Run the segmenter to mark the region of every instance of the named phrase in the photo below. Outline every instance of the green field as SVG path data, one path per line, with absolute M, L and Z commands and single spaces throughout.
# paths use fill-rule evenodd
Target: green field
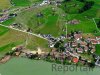
M 66 16 L 66 20 L 69 21 L 75 19 L 80 20 L 80 23 L 76 25 L 68 25 L 70 24 L 67 25 L 68 31 L 69 34 L 71 31 L 76 31 L 74 30 L 78 31 L 79 30 L 83 32 L 84 33 L 94 33 L 94 31 L 97 31 L 98 33 L 98 29 L 97 29 L 95 24 L 92 19 L 95 18 L 100 18 L 100 13 L 99 15 L 100 11 L 100 7 L 99 9 L 100 5 L 100 1 L 98 0 L 94 0 L 96 1 L 93 0 L 95 2 L 94 6 L 92 6 L 92 8 L 80 14 L 79 12 L 78 14 L 78 9 L 79 9 L 85 4 L 81 2 L 80 2 L 77 0 L 72 0 L 70 1 L 63 4 L 61 4 L 63 5 L 59 7 L 62 8 L 65 12 L 67 15 Z M 87 0 L 87 1 L 91 1 L 92 0 Z
M 13 23 L 15 20 L 15 18 L 11 18 L 1 23 L 4 25 L 9 25 L 13 24 Z
M 100 45 L 96 45 L 96 54 L 100 55 Z
M 78 31 L 79 30 L 83 32 L 84 33 L 93 33 L 94 35 L 94 32 L 98 32 L 98 29 L 97 29 L 95 24 L 93 20 L 93 18 L 100 18 L 100 7 L 99 9 L 100 5 L 100 1 L 96 0 L 94 1 L 95 3 L 93 7 L 92 5 L 92 8 L 80 14 L 78 12 L 78 8 L 79 10 L 82 6 L 83 8 L 84 3 L 80 2 L 77 0 L 71 0 L 71 1 L 64 3 L 62 3 L 62 5 L 57 7 L 53 5 L 50 5 L 39 7 L 34 8 L 32 7 L 26 10 L 24 10 L 19 13 L 18 12 L 18 16 L 14 18 L 4 21 L 2 24 L 7 25 L 11 25 L 13 23 L 18 23 L 22 25 L 23 25 L 23 27 L 27 29 L 27 28 L 31 28 L 31 31 L 32 29 L 33 33 L 35 33 L 52 34 L 54 36 L 58 36 L 62 34 L 65 34 L 65 32 L 63 32 L 63 30 L 67 25 L 67 30 L 69 30 L 66 32 L 70 33 L 72 31 L 76 31 L 74 30 Z M 17 6 L 26 6 L 31 4 L 35 2 L 39 2 L 39 0 L 12 0 L 13 3 Z M 80 23 L 76 25 L 69 25 L 68 23 L 68 25 L 65 24 L 67 20 L 68 21 L 72 20 L 75 19 L 80 20 Z M 40 13 L 44 14 L 43 15 L 43 17 L 38 17 L 36 16 Z M 55 8 L 55 11 L 53 11 L 53 8 Z M 65 17 L 61 16 L 64 15 L 65 15 Z M 89 1 L 91 0 L 87 0 Z M 66 8 L 65 6 L 66 4 Z
M 100 21 L 100 17 L 99 19 L 95 19 L 96 24 L 98 29 L 100 30 L 99 26 L 98 28 L 98 22 Z
M 84 4 L 83 3 L 78 1 L 79 0 L 73 0 L 69 1 L 64 3 L 64 1 L 60 7 L 62 9 L 67 13 L 72 14 L 77 14 L 78 13 L 78 9 L 80 9 Z M 77 6 L 74 6 L 75 3 Z
M 15 5 L 13 6 L 29 6 L 34 3 L 42 1 L 43 0 L 11 0 L 11 3 Z
M 6 33 L 9 29 L 5 28 L 0 26 L 0 36 L 1 36 Z
M 28 6 L 32 3 L 28 0 L 11 0 L 11 3 L 15 5 L 16 6 Z
M 32 31 L 36 33 L 51 34 L 54 36 L 57 36 L 65 32 L 62 31 L 63 28 L 65 28 L 64 23 L 64 19 L 61 15 L 62 12 L 63 14 L 63 11 L 61 9 L 57 8 L 54 7 L 56 6 L 44 6 L 46 7 L 41 7 L 32 9 L 25 11 L 22 12 L 18 14 L 18 15 L 15 19 L 15 23 L 18 23 L 23 24 L 24 28 L 25 26 L 31 28 Z M 43 17 L 37 17 L 37 13 L 38 14 L 41 12 L 43 15 Z M 53 15 L 53 11 L 52 8 L 55 8 L 56 10 L 55 15 Z
M 100 36 L 100 32 L 96 33 L 93 35 L 97 36 Z
M 84 33 L 95 33 L 93 32 L 97 31 L 97 29 L 95 23 L 94 24 L 93 20 L 89 20 L 84 22 L 83 20 L 80 24 L 74 25 L 67 25 L 68 31 L 69 34 L 71 31 L 77 31 L 78 30 L 83 32 Z
M 100 36 L 100 33 L 93 19 L 94 18 L 97 23 L 99 18 L 100 21 L 100 0 L 86 0 L 89 1 L 93 1 L 95 2 L 91 9 L 88 10 L 82 13 L 78 13 L 78 10 L 82 8 L 84 5 L 84 3 L 80 2 L 78 1 L 80 0 L 72 0 L 65 3 L 64 2 L 60 3 L 63 5 L 59 5 L 57 6 L 52 4 L 50 5 L 39 6 L 39 4 L 44 0 L 0 0 L 0 14 L 17 14 L 17 16 L 4 21 L 0 23 L 1 24 L 8 26 L 9 26 L 15 23 L 20 25 L 24 28 L 21 28 L 27 30 L 29 27 L 33 33 L 37 34 L 41 33 L 42 34 L 50 34 L 54 36 L 54 37 L 58 37 L 62 35 L 60 34 L 66 34 L 65 32 L 71 33 L 69 32 L 74 31 L 82 31 L 83 33 L 82 35 L 87 37 L 91 37 Z M 0 75 L 100 75 L 100 68 L 95 67 L 93 70 L 94 71 L 88 71 L 87 68 L 82 68 L 86 71 L 80 71 L 80 67 L 76 68 L 75 67 L 75 71 L 69 71 L 63 72 L 62 70 L 58 71 L 52 71 L 52 64 L 54 63 L 50 63 L 42 60 L 32 60 L 25 58 L 15 57 L 11 59 L 11 60 L 4 64 L 0 64 Z M 12 48 L 17 46 L 20 45 L 24 45 L 26 49 L 26 50 L 30 50 L 33 51 L 38 49 L 36 48 L 39 48 L 44 51 L 46 52 L 51 50 L 52 49 L 48 47 L 48 41 L 38 37 L 31 35 L 18 31 L 0 26 L 0 57 L 4 56 L 4 54 L 10 51 L 11 51 Z M 79 24 L 74 25 L 68 24 L 67 23 L 67 22 L 72 20 L 75 19 L 80 21 Z M 88 60 L 91 59 L 91 60 L 93 59 L 91 55 L 83 54 L 81 54 L 82 57 Z M 100 55 L 100 45 L 96 45 L 96 54 Z M 7 12 L 1 11 L 4 10 L 7 9 Z M 67 43 L 69 40 L 67 41 L 65 38 L 66 41 L 63 42 Z M 42 16 L 37 16 L 40 14 L 42 14 Z M 58 64 L 56 65 L 60 65 L 62 64 Z M 54 1 L 56 0 L 51 0 Z M 1 15 L 0 18 L 2 17 Z M 66 30 L 67 27 L 67 32 Z M 78 63 L 81 64 L 83 63 Z M 73 69 L 72 67 L 70 68 Z M 37 4 L 37 8 L 36 6 Z M 72 66 L 74 65 L 70 65 Z M 58 67 L 57 69 L 59 69 Z M 77 69 L 77 72 L 76 70 Z
M 100 13 L 100 7 L 99 9 L 100 3 L 100 1 L 99 0 L 95 0 L 95 3 L 93 7 L 89 10 L 88 10 L 81 14 L 78 14 L 78 9 L 79 9 L 84 5 L 83 3 L 76 0 L 72 0 L 68 2 L 64 4 L 63 4 L 59 7 L 58 7 L 54 5 L 49 5 L 45 6 L 37 7 L 36 8 L 32 7 L 26 10 L 24 9 L 19 13 L 17 14 L 18 16 L 7 20 L 1 23 L 5 25 L 10 25 L 14 23 L 18 23 L 22 25 L 25 29 L 29 28 L 31 29 L 33 33 L 37 33 L 38 35 L 38 33 L 47 34 L 51 34 L 56 37 L 56 36 L 60 36 L 61 34 L 65 34 L 65 32 L 63 32 L 63 30 L 66 26 L 67 28 L 67 32 L 70 33 L 72 31 L 76 31 L 78 30 L 83 32 L 84 33 L 93 33 L 93 35 L 96 30 L 98 32 L 94 34 L 97 36 L 97 35 L 99 36 L 100 34 L 97 29 L 95 24 L 92 18 L 99 18 L 100 16 L 99 11 Z M 1 41 L 4 37 L 5 39 L 9 38 L 11 38 L 9 39 L 12 40 L 14 37 L 14 40 L 16 40 L 14 36 L 13 35 L 17 36 L 19 35 L 15 35 L 15 33 L 17 34 L 21 34 L 18 32 L 14 31 L 1 27 L 0 28 L 0 35 L 3 35 L 1 36 L 0 37 Z M 12 3 L 16 5 L 14 6 L 26 6 L 24 7 L 31 5 L 32 3 L 42 1 L 40 0 L 11 0 Z M 39 40 L 38 43 L 38 45 L 35 41 L 36 44 L 35 44 L 32 42 L 32 38 L 28 40 L 30 41 L 28 46 L 27 47 L 31 49 L 36 49 L 33 47 L 37 46 L 44 46 L 44 44 L 42 45 L 43 40 Z M 76 25 L 65 25 L 66 21 L 72 20 L 75 19 L 80 20 L 80 23 Z M 10 44 L 9 40 L 8 40 L 4 40 L 7 41 L 8 43 L 4 42 L 3 43 L 1 42 L 1 48 L 4 47 L 8 46 L 9 44 L 11 45 L 11 44 L 16 43 L 15 41 L 11 41 L 12 42 Z M 24 41 L 25 41 L 26 38 L 23 37 L 25 35 L 23 34 L 24 35 L 20 37 L 18 41 L 17 40 L 17 45 L 18 44 L 20 44 Z M 42 17 L 38 17 L 36 16 L 40 13 L 44 14 L 43 15 Z M 4 4 L 5 3 L 9 3 L 10 2 L 6 2 L 9 0 L 4 0 Z M 67 5 L 65 9 L 64 5 Z M 2 2 L 0 2 L 1 3 L 3 4 L 3 0 Z M 65 15 L 64 17 L 61 15 Z M 13 34 L 11 35 L 13 36 L 9 35 L 9 34 Z M 76 6 L 73 5 L 76 4 Z M 87 17 L 87 18 L 85 17 L 86 15 Z M 46 47 L 48 46 L 46 45 L 45 45 Z M 12 7 L 11 9 L 13 9 Z M 53 9 L 54 7 L 54 11 Z M 36 37 L 35 39 L 37 39 Z M 32 45 L 34 44 L 34 46 Z M 24 38 L 24 40 L 23 39 Z
M 6 9 L 10 8 L 11 5 L 9 0 L 0 0 L 0 12 L 2 9 Z
M 31 50 L 37 50 L 38 46 L 39 47 L 44 50 L 46 51 L 50 50 L 48 48 L 47 41 L 43 39 L 36 37 L 32 35 L 29 35 L 25 33 L 10 29 L 0 26 L 1 30 L 0 28 L 0 54 L 3 54 L 12 49 L 12 47 L 14 47 L 18 45 L 25 45 L 26 43 L 26 39 L 27 41 L 26 49 L 27 48 Z

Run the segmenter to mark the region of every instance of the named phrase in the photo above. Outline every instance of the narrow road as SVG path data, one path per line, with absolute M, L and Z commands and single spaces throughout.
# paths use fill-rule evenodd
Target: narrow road
M 8 26 L 1 24 L 0 25 L 1 26 L 11 29 L 18 31 L 29 34 L 40 38 L 48 41 L 49 40 L 37 34 L 29 32 L 22 30 L 15 28 Z

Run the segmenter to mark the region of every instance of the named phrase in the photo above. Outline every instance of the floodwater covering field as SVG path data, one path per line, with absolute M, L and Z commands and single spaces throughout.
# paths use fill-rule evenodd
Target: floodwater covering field
M 79 69 L 79 66 L 77 72 L 76 70 L 72 71 L 65 71 L 67 72 L 59 71 L 52 71 L 52 65 L 53 63 L 46 62 L 41 60 L 37 61 L 39 60 L 31 60 L 24 58 L 14 58 L 12 59 L 6 63 L 4 64 L 0 64 L 0 75 L 99 75 L 100 71 L 100 68 L 96 68 L 92 71 L 93 70 L 87 71 L 83 71 Z

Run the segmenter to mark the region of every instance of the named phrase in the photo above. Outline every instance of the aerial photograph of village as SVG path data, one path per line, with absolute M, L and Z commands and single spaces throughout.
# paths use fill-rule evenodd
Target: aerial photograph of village
M 100 0 L 0 0 L 0 75 L 100 75 Z

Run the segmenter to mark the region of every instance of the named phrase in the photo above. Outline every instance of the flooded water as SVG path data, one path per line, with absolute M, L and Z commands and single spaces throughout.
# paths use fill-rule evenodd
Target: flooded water
M 96 68 L 92 70 L 89 70 L 85 68 L 81 68 L 85 70 L 80 70 L 80 68 L 79 66 L 76 70 L 76 67 L 74 71 L 73 68 L 69 66 L 65 67 L 62 69 L 61 68 L 62 65 L 58 65 L 58 64 L 51 63 L 40 60 L 31 60 L 24 58 L 14 58 L 12 59 L 5 64 L 0 64 L 0 75 L 100 75 L 100 68 Z M 54 67 L 54 70 L 53 68 L 56 64 L 56 71 Z M 70 70 L 68 69 L 66 68 L 70 68 Z M 60 66 L 59 68 L 57 67 Z

